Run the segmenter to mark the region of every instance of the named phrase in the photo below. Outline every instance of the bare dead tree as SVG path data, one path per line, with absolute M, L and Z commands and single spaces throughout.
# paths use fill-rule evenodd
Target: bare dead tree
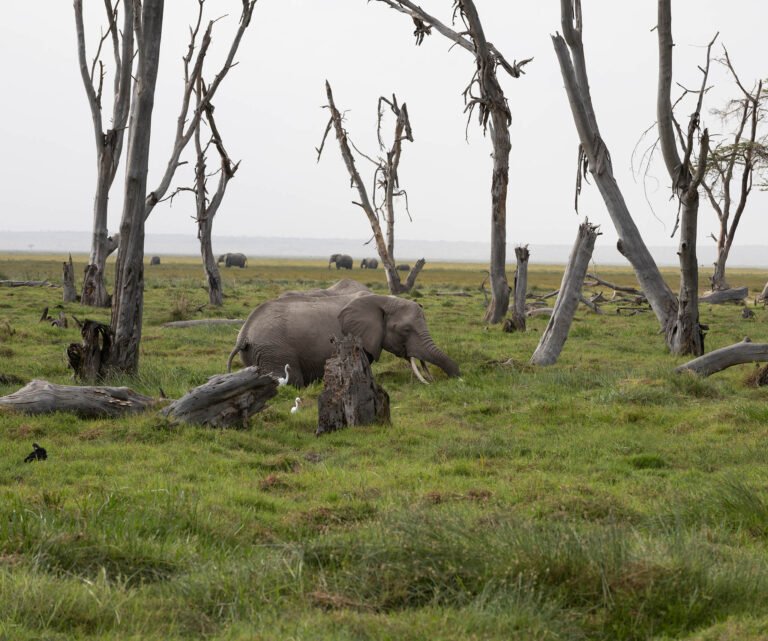
M 135 29 L 139 60 L 135 82 L 134 103 L 132 108 L 124 206 L 120 230 L 121 244 L 116 267 L 115 290 L 112 307 L 112 326 L 114 341 L 108 367 L 114 373 L 135 374 L 138 370 L 143 308 L 143 262 L 145 221 L 156 204 L 163 198 L 180 163 L 179 159 L 183 150 L 191 139 L 203 113 L 210 103 L 222 81 L 234 64 L 234 58 L 245 30 L 250 23 L 256 0 L 243 0 L 240 22 L 224 62 L 193 111 L 189 114 L 191 98 L 199 78 L 203 78 L 203 65 L 211 40 L 211 34 L 215 20 L 210 20 L 199 44 L 197 42 L 205 0 L 198 0 L 199 11 L 196 26 L 190 29 L 190 45 L 183 59 L 185 83 L 180 114 L 177 124 L 176 135 L 169 162 L 159 185 L 152 193 L 147 193 L 147 173 L 152 111 L 162 28 L 163 0 L 144 0 L 140 19 L 136 21 Z
M 505 330 L 508 326 L 511 331 L 526 331 L 526 307 L 527 283 L 528 262 L 530 257 L 530 251 L 527 245 L 515 247 L 516 263 L 517 264 L 514 281 L 513 300 L 513 308 L 511 318 L 505 322 Z
M 619 237 L 617 248 L 632 265 L 637 279 L 655 314 L 670 347 L 669 332 L 674 324 L 678 306 L 675 296 L 664 280 L 653 258 L 644 242 L 628 209 L 622 193 L 614 177 L 610 153 L 600 133 L 591 97 L 582 37 L 583 19 L 580 0 L 561 0 L 561 25 L 564 35 L 556 34 L 552 39 L 580 142 L 579 146 L 576 195 L 577 199 L 582 185 L 582 180 L 589 172 L 597 185 Z
M 717 256 L 713 274 L 710 279 L 712 292 L 730 289 L 726 277 L 726 264 L 736 232 L 753 186 L 754 173 L 764 173 L 768 166 L 768 133 L 759 134 L 759 126 L 765 114 L 765 102 L 768 98 L 763 89 L 763 80 L 757 81 L 749 91 L 742 83 L 732 64 L 728 51 L 724 48 L 724 57 L 721 61 L 727 68 L 741 94 L 741 98 L 731 99 L 724 109 L 714 112 L 725 123 L 731 122 L 734 126 L 732 131 L 710 149 L 705 176 L 702 185 L 720 223 L 717 234 L 712 236 L 717 246 Z
M 506 98 L 497 78 L 497 69 L 500 65 L 511 77 L 518 78 L 524 73 L 523 68 L 532 58 L 510 64 L 487 39 L 473 0 L 454 0 L 454 23 L 458 18 L 463 24 L 462 32 L 457 32 L 423 10 L 409 0 L 377 0 L 398 11 L 411 17 L 416 25 L 415 33 L 417 46 L 434 30 L 468 51 L 475 57 L 476 70 L 464 92 L 466 111 L 470 118 L 477 107 L 478 119 L 485 133 L 490 129 L 493 151 L 491 231 L 490 283 L 491 289 L 491 300 L 485 311 L 485 321 L 492 323 L 501 323 L 509 306 L 509 287 L 506 276 L 506 204 L 509 179 L 509 155 L 511 148 L 509 130 L 511 115 Z
M 124 133 L 129 116 L 132 80 L 131 76 L 134 60 L 134 1 L 128 0 L 124 1 L 122 29 L 118 29 L 118 10 L 119 0 L 104 0 L 108 28 L 100 38 L 95 56 L 88 66 L 82 0 L 74 0 L 74 8 L 80 73 L 91 113 L 96 151 L 97 167 L 96 187 L 94 200 L 91 248 L 83 283 L 81 302 L 87 306 L 108 307 L 111 301 L 106 288 L 104 271 L 107 258 L 118 246 L 119 235 L 108 236 L 108 198 L 122 154 Z M 114 63 L 112 90 L 112 105 L 111 126 L 104 131 L 103 114 L 104 84 L 106 74 L 106 65 L 102 58 L 105 44 L 111 46 Z
M 405 283 L 401 282 L 394 254 L 395 197 L 405 197 L 407 207 L 407 194 L 399 185 L 398 171 L 403 140 L 413 141 L 406 103 L 399 106 L 395 95 L 390 99 L 379 97 L 377 127 L 380 149 L 386 155 L 375 160 L 363 154 L 359 154 L 375 165 L 372 190 L 370 196 L 357 168 L 352 150 L 353 146 L 344 127 L 342 116 L 335 104 L 330 84 L 326 80 L 326 91 L 330 116 L 321 144 L 317 149 L 319 162 L 329 132 L 333 127 L 352 184 L 357 190 L 360 200 L 353 203 L 362 208 L 368 218 L 379 255 L 385 271 L 390 292 L 395 295 L 410 291 L 415 284 L 418 275 L 426 262 L 423 258 L 418 260 L 410 270 Z M 387 151 L 381 137 L 381 127 L 385 104 L 396 117 L 392 147 Z M 382 201 L 377 205 L 376 198 L 378 192 L 383 192 Z M 383 216 L 386 226 L 386 239 L 380 221 Z
M 220 307 L 223 303 L 222 282 L 216 258 L 213 252 L 211 236 L 214 218 L 223 200 L 229 180 L 234 177 L 239 165 L 231 160 L 224 147 L 221 135 L 215 121 L 213 105 L 209 102 L 205 110 L 205 118 L 201 119 L 195 131 L 194 138 L 196 156 L 194 193 L 196 201 L 196 215 L 203 267 L 208 284 L 209 304 Z M 216 191 L 209 200 L 207 193 L 207 183 L 209 176 L 206 172 L 206 153 L 212 143 L 220 156 L 219 176 Z M 205 121 L 212 133 L 209 141 L 204 147 L 201 142 L 201 127 Z M 196 100 L 199 105 L 202 101 L 205 91 L 204 82 L 200 78 L 196 90 Z
M 679 204 L 678 220 L 680 232 L 678 251 L 681 275 L 677 315 L 675 321 L 667 332 L 667 341 L 673 354 L 691 354 L 698 356 L 704 353 L 704 330 L 699 321 L 698 292 L 698 264 L 696 250 L 699 197 L 698 189 L 705 175 L 709 136 L 706 128 L 700 133 L 698 160 L 696 166 L 691 165 L 694 154 L 694 139 L 699 131 L 701 109 L 705 92 L 710 63 L 710 54 L 714 38 L 708 45 L 706 64 L 702 71 L 702 81 L 695 110 L 691 116 L 685 133 L 675 121 L 671 97 L 673 66 L 673 43 L 671 27 L 672 18 L 670 0 L 659 0 L 657 30 L 658 35 L 659 67 L 657 101 L 657 122 L 661 152 Z

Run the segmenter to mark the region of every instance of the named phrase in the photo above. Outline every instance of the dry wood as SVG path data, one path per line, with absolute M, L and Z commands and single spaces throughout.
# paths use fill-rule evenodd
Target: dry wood
M 506 320 L 503 327 L 505 331 L 526 331 L 526 302 L 527 285 L 528 263 L 530 256 L 530 252 L 527 245 L 515 247 L 515 251 L 517 267 L 514 280 L 513 307 L 511 318 Z
M 43 414 L 57 412 L 71 412 L 83 418 L 118 417 L 126 414 L 140 412 L 157 404 L 155 399 L 137 393 L 126 387 L 97 387 L 57 385 L 43 380 L 34 380 L 15 393 L 0 398 L 0 406 L 16 411 L 31 414 Z
M 768 302 L 768 284 L 767 282 L 762 291 L 758 296 L 755 301 L 757 303 L 764 303 Z
M 593 287 L 601 285 L 608 287 L 614 290 L 614 292 L 622 292 L 645 298 L 643 292 L 633 287 L 623 286 L 617 285 L 604 280 L 590 273 L 587 273 L 584 284 L 587 287 Z
M 74 269 L 71 255 L 70 253 L 68 262 L 63 262 L 63 302 L 68 303 L 77 301 L 77 293 L 75 283 Z
M 676 368 L 677 372 L 689 371 L 705 377 L 735 365 L 754 362 L 763 362 L 768 361 L 768 343 L 752 343 L 749 338 L 745 338 L 742 342 L 718 349 L 690 361 Z
M 163 409 L 162 413 L 170 419 L 196 425 L 207 425 L 213 427 L 225 427 L 240 426 L 247 428 L 250 417 L 263 409 L 267 401 L 277 394 L 278 380 L 269 374 L 262 373 L 257 366 L 250 366 L 233 373 L 223 374 L 211 377 L 208 382 L 192 390 Z
M 584 295 L 580 295 L 579 299 L 581 303 L 587 307 L 593 312 L 597 314 L 602 314 L 603 312 L 593 300 L 587 299 Z
M 555 364 L 567 339 L 569 330 L 579 303 L 582 299 L 581 290 L 586 272 L 590 262 L 596 239 L 599 234 L 598 227 L 586 221 L 579 226 L 578 233 L 560 287 L 560 293 L 557 298 L 552 315 L 530 360 L 531 364 L 543 366 Z
M 554 311 L 554 308 L 546 307 L 542 308 L 531 309 L 526 312 L 527 317 L 546 316 L 551 316 Z
M 39 281 L 27 281 L 5 280 L 0 280 L 0 286 L 11 287 L 60 287 L 60 285 L 51 283 L 47 280 Z
M 200 319 L 196 320 L 176 321 L 164 323 L 160 326 L 163 328 L 185 328 L 201 326 L 222 325 L 231 325 L 240 326 L 244 323 L 244 319 Z
M 734 288 L 713 291 L 699 297 L 699 303 L 720 304 L 732 302 L 737 303 L 743 303 L 749 292 L 748 287 Z
M 433 293 L 436 296 L 445 296 L 466 297 L 471 297 L 470 293 L 463 291 L 437 291 Z
M 336 342 L 335 355 L 326 361 L 324 377 L 324 389 L 318 400 L 318 422 L 317 435 L 334 431 L 348 426 L 363 425 L 374 423 L 386 423 L 390 422 L 389 397 L 385 390 L 375 382 L 368 359 L 362 347 L 361 340 L 355 336 L 346 336 Z
M 103 368 L 110 358 L 112 347 L 112 332 L 109 326 L 98 322 L 86 319 L 81 323 L 77 318 L 73 317 L 80 328 L 83 340 L 82 344 L 71 343 L 67 349 L 67 357 L 69 366 L 74 370 L 75 377 L 82 381 L 91 383 L 99 381 L 103 376 Z

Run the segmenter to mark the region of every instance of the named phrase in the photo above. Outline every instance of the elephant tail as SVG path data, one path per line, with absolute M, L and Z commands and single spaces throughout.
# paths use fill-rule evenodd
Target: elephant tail
M 233 349 L 228 358 L 227 363 L 227 373 L 231 373 L 231 368 L 232 362 L 235 356 L 239 353 L 245 349 L 246 345 L 238 342 Z

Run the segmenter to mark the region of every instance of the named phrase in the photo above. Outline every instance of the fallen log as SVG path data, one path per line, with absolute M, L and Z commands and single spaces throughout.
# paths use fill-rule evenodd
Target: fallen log
M 374 380 L 370 365 L 359 338 L 355 336 L 345 336 L 336 342 L 336 354 L 326 361 L 324 375 L 324 389 L 318 400 L 318 426 L 315 434 L 320 435 L 350 426 L 374 423 L 390 423 L 389 397 L 386 391 Z
M 250 366 L 232 373 L 213 376 L 204 384 L 194 389 L 162 410 L 162 414 L 173 420 L 196 425 L 207 425 L 213 427 L 227 427 L 239 425 L 247 429 L 249 418 L 263 409 L 267 401 L 277 394 L 278 380 L 271 375 L 264 373 L 256 366 Z
M 470 293 L 463 291 L 437 291 L 433 293 L 436 296 L 445 296 L 466 297 L 471 297 Z
M 768 361 L 768 343 L 753 343 L 747 336 L 742 342 L 716 350 L 692 360 L 676 368 L 676 372 L 690 371 L 704 377 L 735 365 L 756 362 L 763 362 Z
M 744 299 L 748 296 L 748 287 L 735 288 L 731 288 L 726 290 L 721 290 L 710 292 L 699 297 L 699 303 L 720 304 L 731 302 L 742 303 Z
M 199 319 L 197 320 L 191 320 L 167 322 L 161 325 L 162 328 L 184 328 L 209 325 L 235 325 L 240 326 L 244 323 L 244 319 Z
M 0 286 L 11 287 L 48 287 L 57 288 L 62 286 L 51 282 L 46 280 L 40 281 L 27 281 L 5 280 L 0 280 Z
M 541 316 L 551 316 L 554 310 L 555 309 L 546 307 L 542 308 L 531 309 L 526 312 L 526 316 L 530 317 Z
M 601 285 L 611 288 L 616 292 L 621 292 L 631 294 L 631 295 L 645 297 L 644 293 L 642 291 L 632 287 L 617 285 L 604 280 L 590 273 L 587 273 L 584 282 L 584 286 L 589 287 L 593 287 Z M 591 282 L 587 282 L 587 278 L 591 280 Z
M 82 418 L 116 417 L 132 413 L 140 412 L 158 403 L 155 399 L 140 394 L 126 387 L 78 386 L 57 385 L 37 378 L 16 392 L 0 398 L 0 406 L 15 411 L 30 414 L 44 414 L 60 411 L 73 413 Z

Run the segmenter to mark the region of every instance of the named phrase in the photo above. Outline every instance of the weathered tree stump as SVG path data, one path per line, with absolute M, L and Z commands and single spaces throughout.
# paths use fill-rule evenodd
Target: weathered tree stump
M 83 418 L 115 417 L 142 411 L 156 403 L 155 399 L 140 394 L 126 387 L 100 387 L 56 385 L 40 379 L 31 382 L 16 392 L 0 398 L 0 408 L 8 408 L 12 410 L 29 414 L 42 414 L 60 411 L 73 413 Z
M 768 283 L 766 283 L 760 295 L 759 294 L 755 301 L 757 305 L 757 303 L 762 303 L 765 305 L 768 301 Z
M 748 287 L 742 287 L 723 290 L 714 291 L 701 296 L 699 298 L 699 303 L 717 304 L 730 303 L 743 303 L 749 292 Z
M 263 373 L 254 365 L 230 374 L 217 375 L 210 378 L 208 382 L 192 390 L 163 409 L 162 413 L 171 419 L 197 425 L 207 425 L 213 427 L 223 427 L 240 426 L 247 428 L 250 417 L 263 409 L 269 399 L 276 395 L 278 386 L 277 379 L 271 375 Z
M 77 293 L 75 283 L 75 277 L 73 264 L 71 255 L 70 253 L 68 262 L 63 262 L 63 302 L 68 303 L 77 301 Z
M 318 400 L 318 426 L 316 434 L 320 435 L 350 426 L 377 423 L 390 423 L 389 397 L 386 391 L 374 380 L 368 359 L 363 349 L 360 339 L 354 336 L 345 336 L 336 342 L 336 353 L 326 361 L 324 376 L 324 389 Z
M 73 369 L 76 378 L 85 382 L 95 382 L 101 379 L 104 374 L 103 369 L 108 361 L 112 346 L 112 329 L 107 325 L 87 319 L 81 323 L 77 318 L 73 317 L 80 328 L 83 339 L 83 344 L 71 343 L 67 349 L 67 357 L 69 366 Z
M 598 227 L 586 221 L 580 225 L 575 243 L 570 255 L 569 262 L 564 273 L 559 293 L 555 303 L 554 310 L 540 341 L 530 360 L 530 364 L 543 366 L 555 364 L 566 341 L 573 318 L 579 303 L 583 298 L 581 292 L 589 263 L 591 259 L 596 239 L 599 234 Z
M 512 313 L 511 318 L 507 319 L 503 326 L 504 331 L 510 332 L 526 330 L 526 305 L 527 281 L 528 262 L 530 257 L 530 252 L 527 245 L 515 247 L 515 251 L 517 266 L 514 281 L 514 287 Z

